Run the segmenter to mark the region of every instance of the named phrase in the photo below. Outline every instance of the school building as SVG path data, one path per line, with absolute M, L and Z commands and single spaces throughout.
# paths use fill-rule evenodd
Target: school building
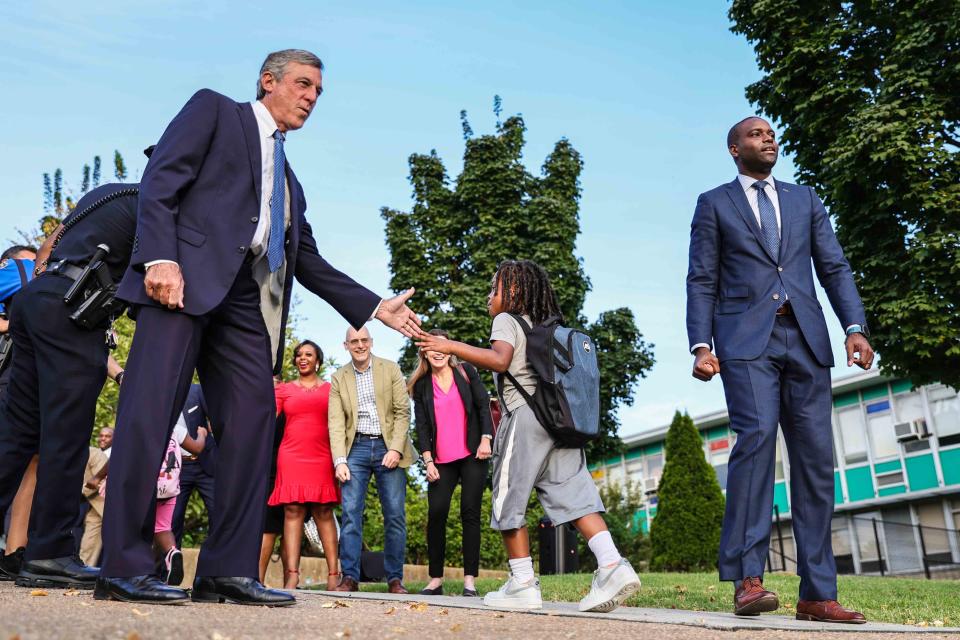
M 876 370 L 836 379 L 832 384 L 835 485 L 835 514 L 832 527 L 834 552 L 840 573 L 957 577 L 960 571 L 960 398 L 956 390 L 937 384 L 914 388 L 910 381 L 881 376 Z M 644 490 L 645 504 L 636 514 L 636 527 L 647 533 L 657 508 L 657 487 L 665 461 L 664 443 L 669 424 L 625 439 L 625 453 L 590 468 L 597 483 L 635 482 Z M 773 526 L 768 567 L 773 570 L 796 571 L 796 554 L 791 526 L 789 462 L 782 433 L 778 437 Z M 714 469 L 721 488 L 725 489 L 729 456 L 735 440 L 726 410 L 694 418 L 704 442 L 704 455 Z

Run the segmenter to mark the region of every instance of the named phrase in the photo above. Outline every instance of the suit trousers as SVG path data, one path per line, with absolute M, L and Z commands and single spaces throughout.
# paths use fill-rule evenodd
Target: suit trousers
M 174 534 L 177 547 L 180 548 L 184 531 L 184 522 L 188 503 L 194 490 L 199 492 L 209 517 L 214 512 L 214 488 L 215 482 L 214 477 L 206 472 L 199 462 L 184 460 L 181 467 L 180 484 L 180 490 L 172 517 L 172 530 Z
M 720 544 L 719 569 L 720 580 L 733 581 L 763 574 L 767 558 L 771 528 L 778 423 L 783 432 L 790 465 L 790 500 L 799 575 L 801 579 L 799 595 L 804 600 L 836 599 L 836 569 L 831 543 L 831 523 L 834 505 L 834 474 L 831 411 L 832 398 L 829 368 L 819 365 L 804 339 L 793 316 L 778 316 L 768 344 L 761 356 L 753 360 L 726 360 L 721 363 L 721 373 L 732 429 L 738 436 L 729 460 L 725 511 Z
M 440 478 L 428 485 L 428 514 L 427 539 L 429 562 L 429 574 L 431 578 L 443 577 L 446 548 L 447 522 L 453 493 L 457 485 L 461 484 L 460 515 L 462 526 L 462 549 L 464 574 L 477 577 L 479 569 L 481 534 L 481 507 L 484 489 L 487 483 L 488 463 L 484 460 L 478 460 L 472 454 L 462 459 L 436 465 Z
M 72 282 L 57 274 L 44 274 L 18 294 L 16 311 L 11 318 L 10 331 L 14 341 L 10 381 L 0 412 L 0 513 L 5 512 L 14 498 L 31 457 L 39 451 L 35 496 L 29 522 L 25 558 L 30 560 L 46 559 L 74 555 L 75 543 L 72 531 L 79 517 L 80 495 L 94 420 L 97 398 L 106 378 L 107 349 L 103 329 L 85 330 L 70 320 L 62 297 Z
M 195 368 L 203 387 L 214 430 L 218 435 L 218 464 L 214 487 L 216 506 L 210 516 L 210 531 L 198 557 L 197 576 L 257 577 L 275 413 L 270 342 L 260 309 L 260 291 L 247 262 L 242 265 L 225 299 L 213 311 L 198 317 L 150 305 L 137 309 L 137 326 L 120 395 L 103 524 L 104 555 L 100 574 L 106 577 L 129 577 L 153 573 L 154 563 L 151 548 L 153 542 L 157 477 L 170 434 L 183 407 Z M 204 283 L 186 281 L 185 287 L 201 287 Z

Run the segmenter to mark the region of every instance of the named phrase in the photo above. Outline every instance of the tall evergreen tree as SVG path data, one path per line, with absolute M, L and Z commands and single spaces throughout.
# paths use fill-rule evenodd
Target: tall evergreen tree
M 717 563 L 721 526 L 724 509 L 724 498 L 713 469 L 706 461 L 701 437 L 689 415 L 676 412 L 666 438 L 665 463 L 658 489 L 657 513 L 651 526 L 652 557 L 651 568 L 656 571 L 692 571 L 714 569 Z
M 460 114 L 465 143 L 463 171 L 452 183 L 443 163 L 435 151 L 410 156 L 410 181 L 413 186 L 413 207 L 409 213 L 384 207 L 381 212 L 386 224 L 386 241 L 391 254 L 392 288 L 417 287 L 416 306 L 428 327 L 442 327 L 457 339 L 477 345 L 486 345 L 491 324 L 485 308 L 491 277 L 503 259 L 533 259 L 549 272 L 566 324 L 586 329 L 597 342 L 601 372 L 601 437 L 587 448 L 591 461 L 620 452 L 618 406 L 633 404 L 633 384 L 654 366 L 652 346 L 644 341 L 631 311 L 625 307 L 604 312 L 592 325 L 581 313 L 590 282 L 574 249 L 580 229 L 579 215 L 581 156 L 567 139 L 559 140 L 544 162 L 539 178 L 530 174 L 521 160 L 526 126 L 520 115 L 500 120 L 500 101 L 497 97 L 494 108 L 498 120 L 495 134 L 475 136 L 464 111 Z M 400 362 L 408 371 L 416 361 L 415 346 L 408 344 Z

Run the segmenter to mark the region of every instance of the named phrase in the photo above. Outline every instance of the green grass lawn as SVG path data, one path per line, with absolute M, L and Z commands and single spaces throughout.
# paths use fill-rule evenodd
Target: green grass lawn
M 870 621 L 906 624 L 960 626 L 960 581 L 848 576 L 839 576 L 839 596 L 841 603 L 864 613 Z M 716 574 L 644 573 L 640 575 L 643 585 L 640 593 L 627 601 L 627 605 L 641 607 L 670 608 L 705 611 L 732 611 L 732 584 L 718 582 Z M 589 589 L 591 578 L 590 574 L 572 574 L 561 576 L 544 576 L 541 580 L 544 600 L 577 602 Z M 781 607 L 775 614 L 793 616 L 800 578 L 786 574 L 768 574 L 764 585 L 780 594 Z M 499 587 L 500 581 L 483 579 L 476 582 L 481 594 Z M 460 595 L 462 581 L 447 580 L 445 584 L 446 594 Z M 362 586 L 362 591 L 386 592 L 386 584 L 367 584 Z M 414 594 L 425 586 L 424 582 L 406 584 Z

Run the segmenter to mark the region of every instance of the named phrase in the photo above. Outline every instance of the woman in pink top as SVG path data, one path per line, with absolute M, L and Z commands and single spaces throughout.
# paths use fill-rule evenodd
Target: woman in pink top
M 284 505 L 284 520 L 281 552 L 283 556 L 285 569 L 284 588 L 296 588 L 299 581 L 300 552 L 304 521 L 309 514 L 313 516 L 320 536 L 328 571 L 328 589 L 336 585 L 338 575 L 338 541 L 333 509 L 340 501 L 340 488 L 335 479 L 328 427 L 328 407 L 330 383 L 322 381 L 317 374 L 323 355 L 322 350 L 308 339 L 296 346 L 293 359 L 299 374 L 298 380 L 275 386 L 277 413 L 285 416 L 284 434 L 278 450 L 276 480 L 268 502 L 269 506 Z
M 489 396 L 476 370 L 472 365 L 459 363 L 448 355 L 432 351 L 421 352 L 418 367 L 408 382 L 408 390 L 414 401 L 416 427 L 419 445 L 426 467 L 428 486 L 428 530 L 427 535 L 430 581 L 421 595 L 441 595 L 446 544 L 446 526 L 452 495 L 457 484 L 461 484 L 461 514 L 463 537 L 464 596 L 477 596 L 474 580 L 479 571 L 481 502 L 487 479 L 487 461 L 491 454 L 492 426 L 489 408 Z M 430 334 L 447 338 L 447 332 L 435 328 Z

